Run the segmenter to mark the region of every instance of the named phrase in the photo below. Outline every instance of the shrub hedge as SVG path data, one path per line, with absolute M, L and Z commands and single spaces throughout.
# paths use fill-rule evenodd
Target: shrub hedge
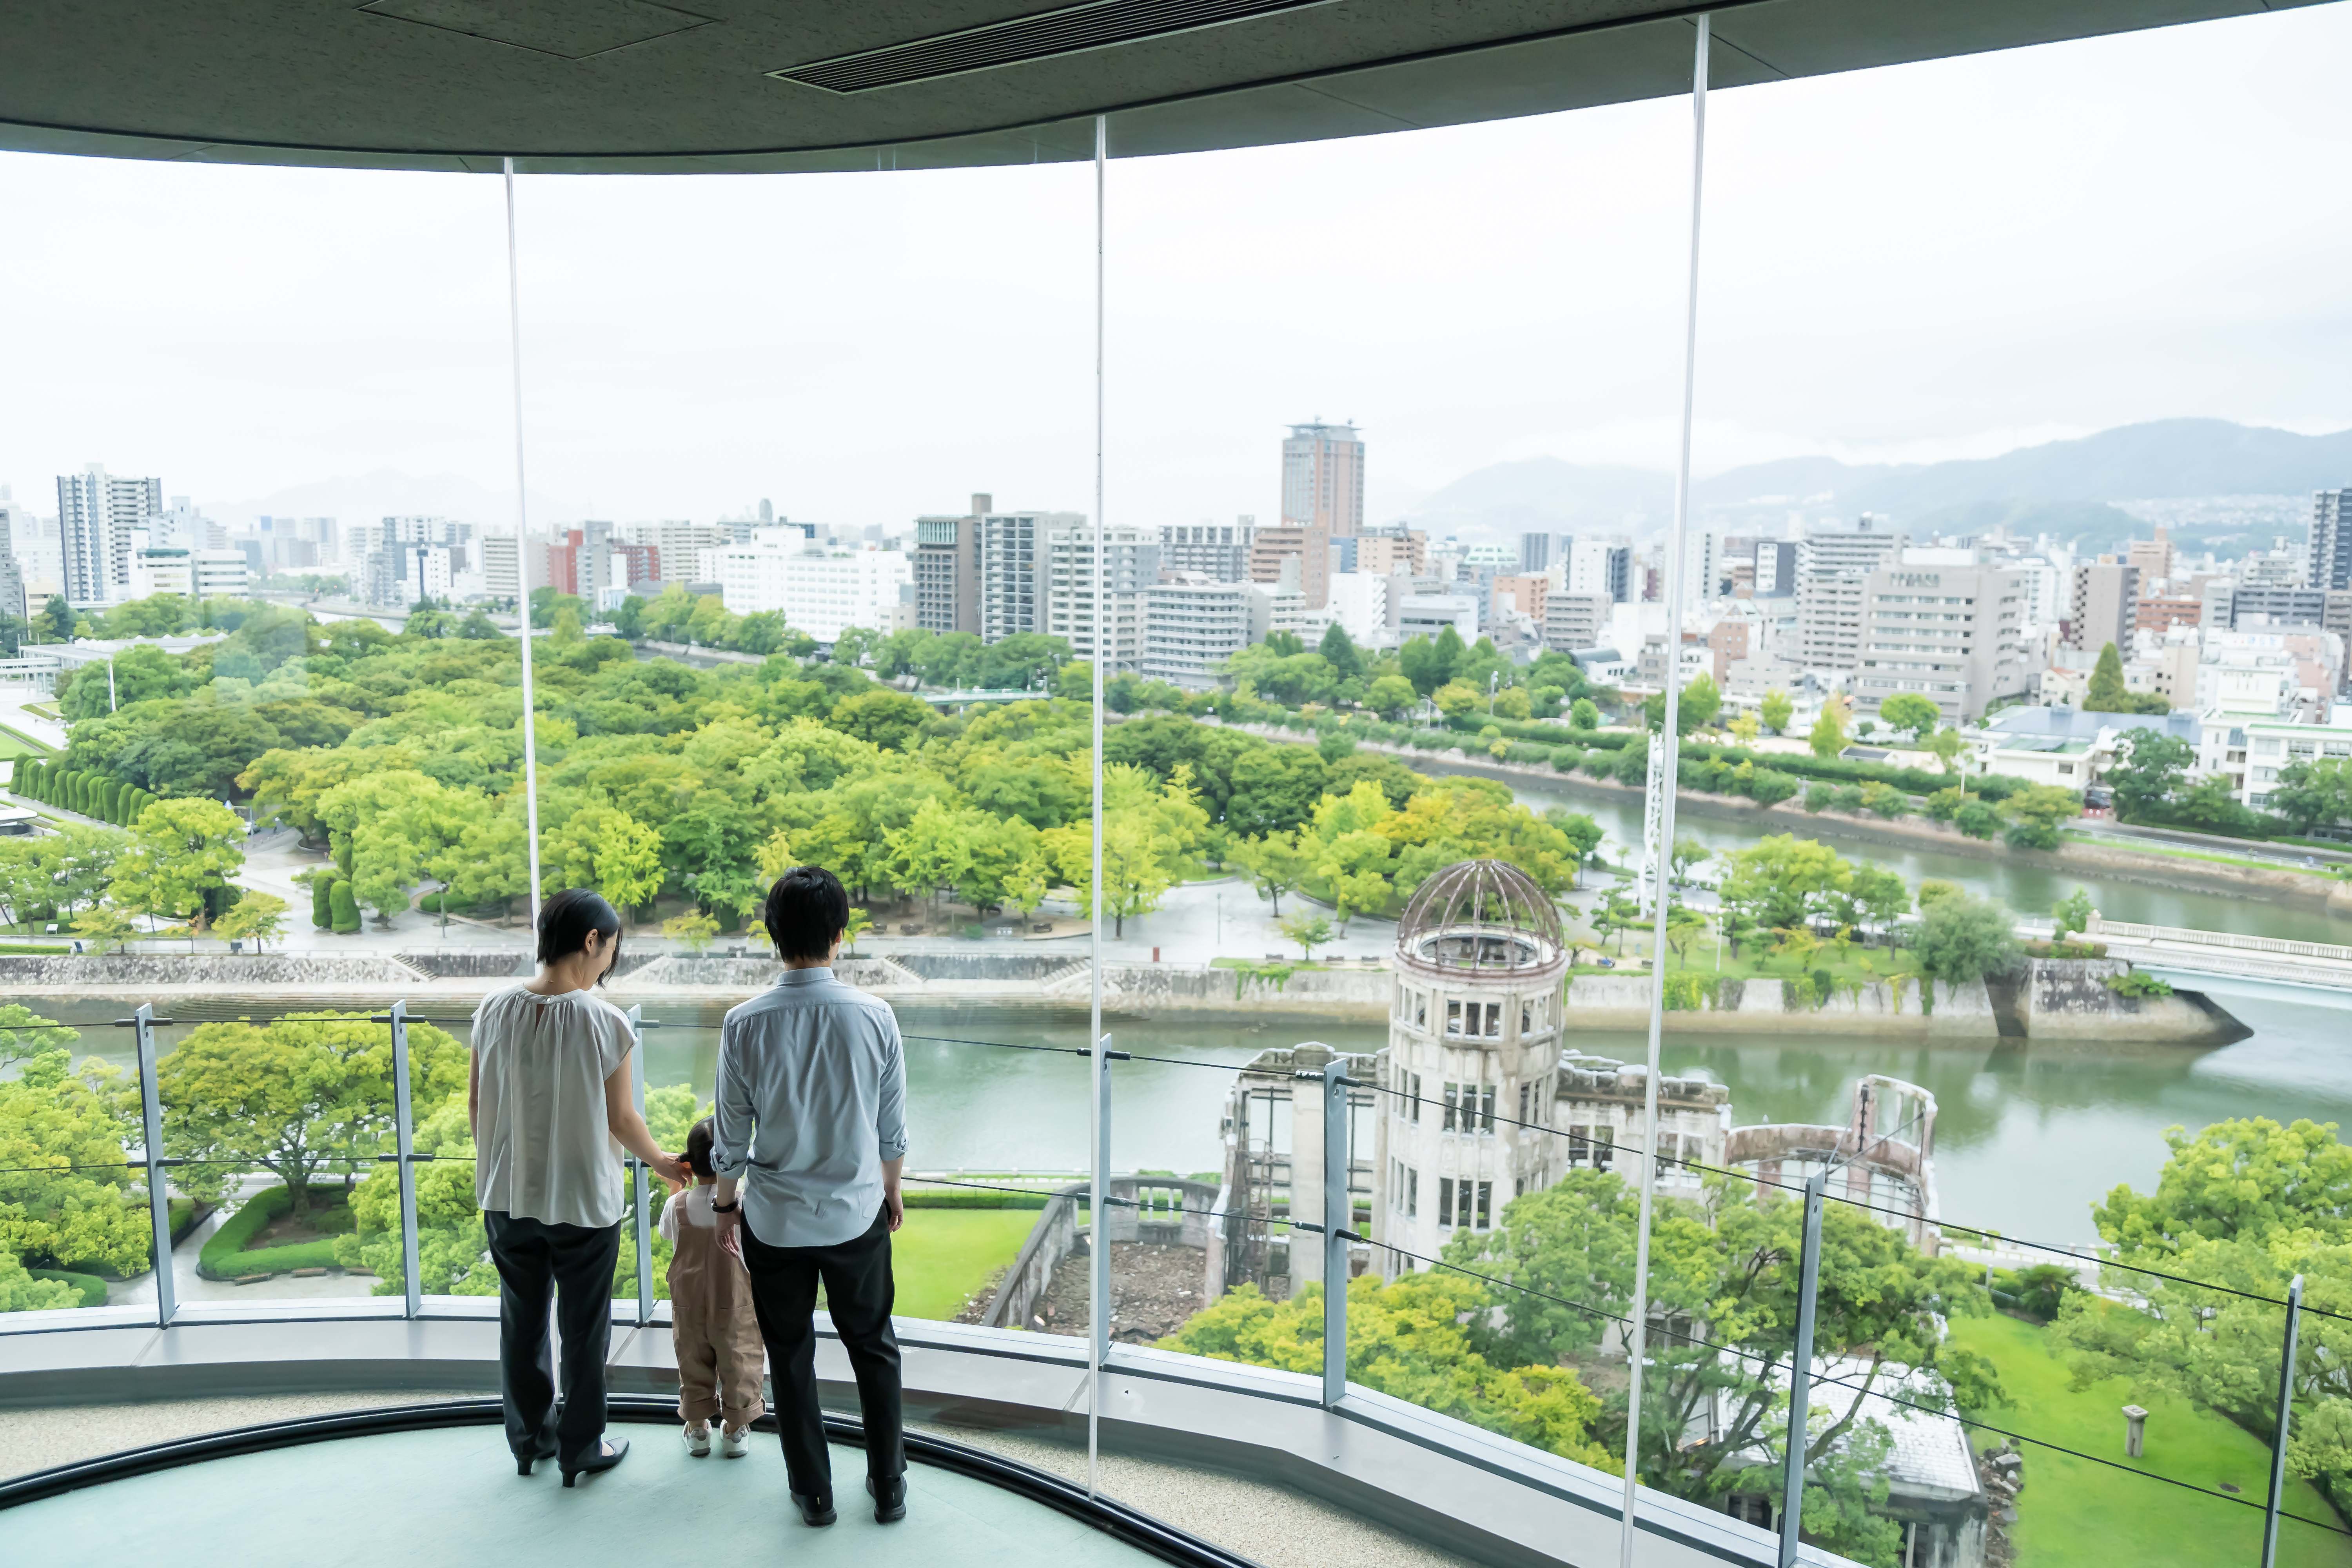
M 336 934 L 355 934 L 362 930 L 361 915 L 351 882 L 344 879 L 336 879 L 331 884 L 330 901 L 332 931 Z
M 65 768 L 57 763 L 18 760 L 13 787 L 17 794 L 121 826 L 131 826 L 146 808 L 159 798 L 144 789 L 116 778 L 85 771 Z
M 34 1279 L 64 1282 L 80 1291 L 80 1298 L 75 1305 L 82 1308 L 100 1307 L 107 1304 L 108 1289 L 106 1281 L 97 1276 L 64 1270 L 35 1268 L 26 1270 Z
M 247 1245 L 270 1222 L 283 1215 L 290 1203 L 290 1193 L 280 1184 L 257 1193 L 247 1202 L 207 1239 L 200 1253 L 198 1273 L 206 1279 L 231 1279 L 251 1274 L 335 1266 L 334 1237 L 249 1249 Z
M 908 1208 L 964 1209 L 1044 1209 L 1052 1194 L 963 1191 L 943 1192 L 916 1190 L 903 1192 L 904 1205 Z

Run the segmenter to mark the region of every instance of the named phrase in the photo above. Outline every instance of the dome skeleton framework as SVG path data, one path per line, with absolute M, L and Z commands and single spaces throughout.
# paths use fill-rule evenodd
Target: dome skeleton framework
M 1396 948 L 1400 963 L 1422 973 L 1448 975 L 1523 975 L 1559 970 L 1565 958 L 1562 928 L 1557 905 L 1526 872 L 1502 860 L 1482 859 L 1458 862 L 1435 873 L 1415 892 L 1400 920 Z

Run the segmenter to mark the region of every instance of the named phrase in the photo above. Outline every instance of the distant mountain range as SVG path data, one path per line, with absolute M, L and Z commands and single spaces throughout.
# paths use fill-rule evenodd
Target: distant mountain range
M 2294 495 L 2352 484 L 2352 430 L 2315 437 L 2212 419 L 2173 419 L 2131 426 L 1984 458 L 1908 465 L 1853 465 L 1825 457 L 1793 458 L 1738 468 L 1694 482 L 1694 517 L 1712 526 L 1777 525 L 1792 510 L 1822 517 L 1879 512 L 1911 529 L 1959 530 L 2006 522 L 2021 531 L 2126 536 L 2136 524 L 2112 502 L 2215 496 Z M 1583 465 L 1539 458 L 1483 468 L 1435 491 L 1412 510 L 1412 519 L 1434 530 L 1506 539 L 1526 531 L 1621 531 L 1645 538 L 1664 531 L 1674 505 L 1672 476 L 1628 467 Z

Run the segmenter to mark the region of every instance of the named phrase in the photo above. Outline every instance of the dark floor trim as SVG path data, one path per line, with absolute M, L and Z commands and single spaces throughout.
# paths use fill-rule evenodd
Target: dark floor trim
M 446 1427 L 500 1425 L 504 1415 L 496 1398 L 472 1398 L 370 1409 L 273 1422 L 144 1447 L 39 1471 L 0 1483 L 0 1510 L 137 1476 L 217 1458 L 362 1436 Z M 1063 1513 L 1178 1568 L 1258 1568 L 1254 1562 L 1104 1496 L 1089 1496 L 1084 1487 L 1016 1460 L 929 1434 L 908 1432 L 904 1439 L 909 1459 L 994 1485 Z M 676 1425 L 675 1400 L 658 1396 L 614 1395 L 608 1402 L 609 1415 L 617 1421 Z M 849 1446 L 864 1447 L 863 1424 L 852 1417 L 828 1413 L 824 1418 L 828 1437 Z M 756 1426 L 773 1432 L 773 1417 L 764 1415 Z

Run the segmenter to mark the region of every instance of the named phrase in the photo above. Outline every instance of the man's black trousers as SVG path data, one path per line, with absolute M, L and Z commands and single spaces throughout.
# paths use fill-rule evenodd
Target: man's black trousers
M 761 1242 L 747 1222 L 740 1229 L 741 1247 L 774 1386 L 773 1403 L 793 1493 L 831 1501 L 834 1495 L 814 1367 L 814 1303 L 820 1281 L 858 1389 L 866 1435 L 868 1475 L 879 1482 L 904 1474 L 900 1352 L 891 1323 L 895 1294 L 887 1205 L 866 1233 L 846 1242 L 824 1247 L 778 1247 Z
M 620 1226 L 586 1227 L 484 1211 L 489 1251 L 501 1280 L 500 1388 L 508 1438 L 516 1456 L 543 1457 L 551 1450 L 567 1466 L 596 1450 L 606 1421 L 606 1368 Z M 551 1296 L 561 1343 L 561 1414 L 555 1411 L 557 1384 L 548 1333 Z

